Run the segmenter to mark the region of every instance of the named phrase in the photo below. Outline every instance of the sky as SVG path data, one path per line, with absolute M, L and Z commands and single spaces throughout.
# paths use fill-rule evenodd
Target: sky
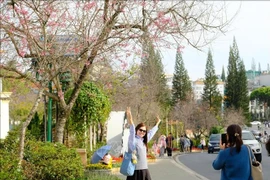
M 240 9 L 238 14 L 235 18 L 233 22 L 229 27 L 229 31 L 225 34 L 220 36 L 208 46 L 203 49 L 204 53 L 186 45 L 182 54 L 185 66 L 192 81 L 200 78 L 204 78 L 208 49 L 212 52 L 215 69 L 217 75 L 221 75 L 222 70 L 223 65 L 226 74 L 227 70 L 229 54 L 229 49 L 233 43 L 233 39 L 235 36 L 240 55 L 244 62 L 246 70 L 251 70 L 252 59 L 254 59 L 257 70 L 260 63 L 261 70 L 267 70 L 267 65 L 270 64 L 270 1 L 242 1 Z M 168 49 L 162 52 L 164 69 L 166 74 L 173 74 L 175 62 L 176 50 Z M 229 1 L 230 5 L 229 13 L 235 13 L 235 9 L 239 8 L 240 2 Z

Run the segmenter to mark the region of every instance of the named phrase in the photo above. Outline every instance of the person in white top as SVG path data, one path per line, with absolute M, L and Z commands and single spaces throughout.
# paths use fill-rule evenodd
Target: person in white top
M 202 151 L 203 153 L 204 148 L 206 144 L 206 143 L 204 138 L 201 138 L 200 142 L 202 149 L 201 153 Z

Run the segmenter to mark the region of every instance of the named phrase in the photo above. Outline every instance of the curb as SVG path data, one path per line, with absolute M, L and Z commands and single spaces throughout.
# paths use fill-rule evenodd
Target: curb
M 180 153 L 178 153 L 174 155 L 173 154 L 174 164 L 188 173 L 197 178 L 201 180 L 209 180 L 209 179 L 197 173 L 189 168 L 179 161 L 177 157 L 183 155 Z

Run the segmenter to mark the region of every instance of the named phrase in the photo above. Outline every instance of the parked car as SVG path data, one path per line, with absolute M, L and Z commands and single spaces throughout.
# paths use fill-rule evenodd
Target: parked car
M 258 141 L 261 141 L 261 131 L 257 130 L 251 130 L 251 131 L 255 137 Z
M 220 144 L 221 134 L 211 134 L 209 138 L 208 147 L 208 153 L 212 153 L 220 151 L 220 146 L 219 146 Z
M 249 145 L 251 148 L 255 156 L 257 161 L 261 162 L 262 160 L 262 147 L 261 143 L 257 140 L 256 139 L 252 132 L 247 130 L 243 130 L 242 133 L 242 138 L 243 142 L 245 145 Z
M 253 121 L 251 122 L 250 123 L 250 124 L 255 125 L 261 125 L 261 122 L 259 121 Z

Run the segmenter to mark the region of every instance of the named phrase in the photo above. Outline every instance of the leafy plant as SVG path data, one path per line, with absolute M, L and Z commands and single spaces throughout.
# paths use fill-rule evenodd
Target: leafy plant
M 12 153 L 11 153 L 6 149 L 0 149 L 0 180 L 13 179 L 20 180 L 24 179 L 23 173 L 21 171 L 18 165 L 19 159 Z
M 122 180 L 119 178 L 115 175 L 109 174 L 111 173 L 98 172 L 92 171 L 88 171 L 87 173 L 86 171 L 85 178 L 81 179 L 82 180 Z
M 107 165 L 100 163 L 96 163 L 98 164 L 88 164 L 86 167 L 87 170 L 93 170 L 108 169 L 112 169 L 112 164 Z
M 83 176 L 83 171 L 84 171 L 80 156 L 75 149 L 69 149 L 65 146 L 59 143 L 55 143 L 33 141 L 29 141 L 26 146 L 25 150 L 25 154 L 23 163 L 22 163 L 25 176 L 29 179 L 35 180 L 40 179 L 52 180 L 69 179 L 76 179 Z

